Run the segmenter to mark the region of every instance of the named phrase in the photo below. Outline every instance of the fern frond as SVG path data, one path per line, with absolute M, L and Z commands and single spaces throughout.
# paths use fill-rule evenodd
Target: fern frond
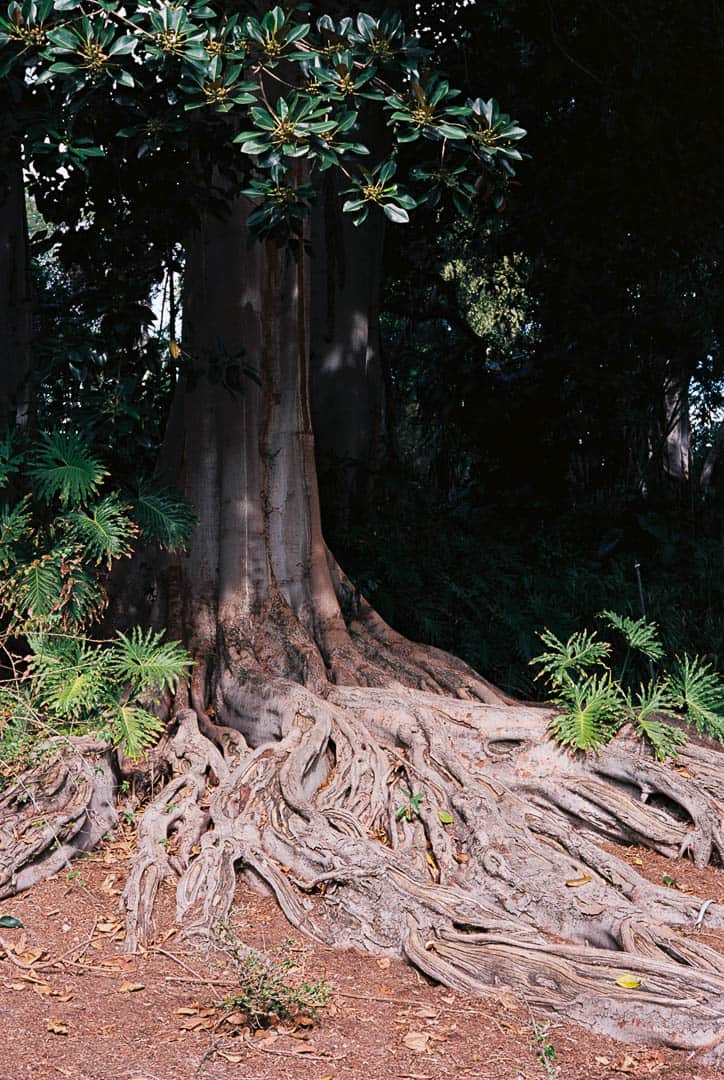
M 690 657 L 684 654 L 683 658 L 676 658 L 673 668 L 669 673 L 669 685 L 674 704 L 683 711 L 688 722 L 693 724 L 699 732 L 724 742 L 724 678 L 712 669 L 712 665 L 703 661 L 698 657 Z
M 673 710 L 674 705 L 668 684 L 664 682 L 650 683 L 641 685 L 633 700 L 628 696 L 627 701 L 637 733 L 650 742 L 657 759 L 661 761 L 678 756 L 678 748 L 687 741 L 686 733 L 666 722 L 665 717 L 674 715 Z
M 664 649 L 659 637 L 659 630 L 656 623 L 647 621 L 644 617 L 634 620 L 609 610 L 605 610 L 597 616 L 622 634 L 629 648 L 637 651 L 647 658 L 658 662 L 664 655 Z
M 110 653 L 109 670 L 120 679 L 132 683 L 137 693 L 175 691 L 180 681 L 188 676 L 192 665 L 191 657 L 178 642 L 163 641 L 163 632 L 157 633 L 150 629 L 145 632 L 139 627 L 134 627 L 128 636 L 119 632 L 116 641 Z
M 132 758 L 141 757 L 158 738 L 162 730 L 162 725 L 159 719 L 151 713 L 137 706 L 129 704 L 118 704 L 114 712 L 110 727 L 110 736 L 114 744 L 122 749 L 125 754 Z
M 593 675 L 578 683 L 570 682 L 561 687 L 556 703 L 562 708 L 562 712 L 550 721 L 548 727 L 549 731 L 560 745 L 576 750 L 596 751 L 613 737 L 619 725 L 624 705 L 620 689 L 608 673 Z
M 38 699 L 46 710 L 61 719 L 86 720 L 97 714 L 104 697 L 105 666 L 103 650 L 86 642 L 83 638 L 73 638 L 60 635 L 32 640 L 35 652 L 30 662 L 30 669 Z
M 24 458 L 22 453 L 15 453 L 14 448 L 14 438 L 12 432 L 7 432 L 0 441 L 0 489 L 8 485 L 10 476 L 17 474 Z
M 30 535 L 32 516 L 30 509 L 30 496 L 26 496 L 12 507 L 4 505 L 0 508 L 0 569 L 7 570 L 17 561 L 16 546 Z
M 5 603 L 14 609 L 13 624 L 24 619 L 39 622 L 43 622 L 56 612 L 62 603 L 63 581 L 61 570 L 62 555 L 56 550 L 41 555 L 30 562 L 17 565 L 14 572 L 3 584 Z
M 107 595 L 101 583 L 83 568 L 81 564 L 70 565 L 66 564 L 66 574 L 63 587 L 60 621 L 64 629 L 80 631 L 84 627 L 96 620 L 101 614 L 107 605 Z
M 537 665 L 540 669 L 535 678 L 546 676 L 552 687 L 560 687 L 569 682 L 588 668 L 605 664 L 611 648 L 606 642 L 596 640 L 596 633 L 585 631 L 574 633 L 564 643 L 550 630 L 546 629 L 538 635 L 549 651 L 541 654 L 530 661 L 530 665 Z
M 83 507 L 96 493 L 108 472 L 94 456 L 85 442 L 79 436 L 68 434 L 43 435 L 40 445 L 30 457 L 28 472 L 35 487 L 36 494 L 49 503 L 56 495 L 64 507 Z
M 171 551 L 183 549 L 196 522 L 196 518 L 188 502 L 179 493 L 167 488 L 141 487 L 133 501 L 133 512 L 144 540 L 156 542 L 162 547 Z
M 138 531 L 137 527 L 127 514 L 128 507 L 124 506 L 116 494 L 112 493 L 86 508 L 73 511 L 66 515 L 70 535 L 81 545 L 87 558 L 98 563 L 105 561 L 110 568 L 112 560 L 130 555 L 132 550 L 132 543 Z

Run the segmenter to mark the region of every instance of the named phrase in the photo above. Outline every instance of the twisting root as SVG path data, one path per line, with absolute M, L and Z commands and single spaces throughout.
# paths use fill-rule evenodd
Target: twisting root
M 566 755 L 545 739 L 546 710 L 496 706 L 407 689 L 332 687 L 325 700 L 296 684 L 276 682 L 272 688 L 278 726 L 275 737 L 254 746 L 252 736 L 183 709 L 166 753 L 173 777 L 142 816 L 138 851 L 123 898 L 131 949 L 149 934 L 153 895 L 164 876 L 177 877 L 177 915 L 190 936 L 202 939 L 232 906 L 237 869 L 276 897 L 290 922 L 318 941 L 407 957 L 432 978 L 480 995 L 506 987 L 523 994 L 531 1004 L 631 1041 L 654 1041 L 706 1052 L 711 1060 L 724 1061 L 720 1030 L 724 1014 L 724 956 L 701 943 L 692 932 L 703 901 L 652 885 L 599 845 L 602 837 L 644 843 L 668 856 L 686 852 L 699 864 L 723 855 L 722 811 L 712 795 L 724 780 L 724 754 L 688 752 L 685 779 L 673 767 L 660 765 L 624 735 L 594 759 Z M 706 911 L 707 928 L 724 928 L 724 908 L 711 904 Z M 637 990 L 623 988 L 616 979 L 630 973 L 641 981 Z
M 112 763 L 113 754 L 109 745 L 91 737 L 57 739 L 41 749 L 41 763 L 14 782 L 0 797 L 0 899 L 14 895 L 64 868 L 79 853 L 92 849 L 104 835 L 115 827 L 118 819 L 115 807 L 116 779 Z

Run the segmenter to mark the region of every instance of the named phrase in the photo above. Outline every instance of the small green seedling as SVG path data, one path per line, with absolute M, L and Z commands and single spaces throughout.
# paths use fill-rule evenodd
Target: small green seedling
M 424 792 L 413 793 L 403 788 L 401 790 L 407 801 L 400 806 L 396 812 L 396 819 L 412 822 L 414 816 L 419 816 L 421 802 L 424 800 Z

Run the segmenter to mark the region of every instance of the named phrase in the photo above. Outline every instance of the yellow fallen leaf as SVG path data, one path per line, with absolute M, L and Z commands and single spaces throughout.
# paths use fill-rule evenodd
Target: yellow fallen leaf
M 145 989 L 145 984 L 128 981 L 124 981 L 120 986 L 118 992 L 123 993 L 130 993 L 139 991 Z
M 567 887 L 573 888 L 574 887 L 578 887 L 586 884 L 592 881 L 593 879 L 591 875 L 581 875 L 580 877 L 567 880 L 565 883 Z
M 68 1025 L 60 1020 L 55 1018 L 49 1018 L 47 1021 L 47 1028 L 49 1032 L 59 1035 L 68 1035 Z
M 624 974 L 617 977 L 616 980 L 617 985 L 625 989 L 638 989 L 641 985 L 641 979 L 632 974 Z

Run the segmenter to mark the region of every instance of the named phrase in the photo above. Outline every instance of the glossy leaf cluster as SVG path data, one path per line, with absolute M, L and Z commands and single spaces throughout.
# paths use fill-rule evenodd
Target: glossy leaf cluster
M 333 168 L 339 170 L 351 184 L 344 207 L 360 225 L 371 211 L 380 208 L 394 222 L 407 222 L 409 211 L 426 202 L 435 207 L 448 188 L 459 211 L 472 204 L 481 172 L 494 172 L 504 183 L 522 156 L 517 145 L 526 133 L 492 100 L 466 100 L 440 73 L 423 73 L 426 54 L 395 13 L 376 18 L 364 13 L 336 21 L 325 15 L 312 24 L 295 11 L 276 6 L 258 18 L 229 14 L 223 5 L 194 0 L 174 5 L 143 0 L 123 6 L 113 0 L 26 0 L 22 5 L 13 0 L 0 24 L 0 76 L 23 77 L 28 88 L 43 86 L 54 107 L 72 118 L 96 102 L 128 116 L 110 138 L 128 139 L 146 153 L 162 154 L 179 138 L 203 131 L 207 143 L 212 130 L 219 149 L 233 144 L 242 172 L 253 174 L 245 192 L 259 201 L 251 224 L 261 233 L 298 233 L 300 214 L 308 208 L 315 174 Z M 72 141 L 61 123 L 37 139 L 34 153 L 66 152 L 70 142 L 80 153 L 79 166 L 87 166 L 87 157 L 107 152 L 109 136 Z M 409 190 L 390 181 L 398 166 L 400 148 L 415 142 L 415 169 L 409 173 Z M 363 132 L 369 115 L 388 136 L 373 154 Z

